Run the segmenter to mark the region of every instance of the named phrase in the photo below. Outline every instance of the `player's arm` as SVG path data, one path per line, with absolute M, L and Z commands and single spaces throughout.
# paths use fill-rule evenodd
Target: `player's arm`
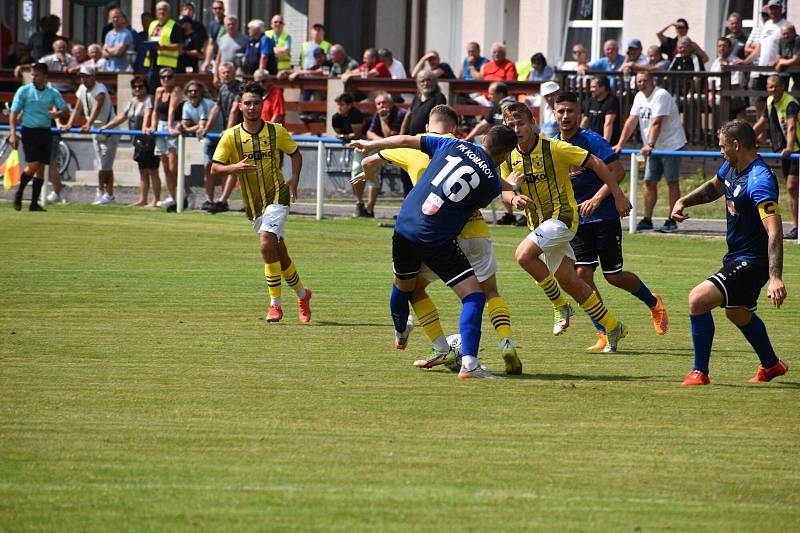
M 780 307 L 787 296 L 787 292 L 782 278 L 783 262 L 783 237 L 782 222 L 777 203 L 770 199 L 758 205 L 758 209 L 762 219 L 762 223 L 767 231 L 768 239 L 769 281 L 767 293 L 776 308 Z
M 369 156 L 362 160 L 362 166 L 363 172 L 351 178 L 350 183 L 354 185 L 363 181 L 375 179 L 378 170 L 386 161 L 377 153 Z
M 582 216 L 587 217 L 594 213 L 599 206 L 611 193 L 610 187 L 604 184 L 595 194 L 594 196 L 582 202 L 578 205 L 579 211 Z M 618 159 L 607 164 L 607 166 L 615 180 L 617 184 L 621 183 L 625 176 L 625 172 L 620 161 Z
M 723 181 L 716 175 L 712 179 L 703 184 L 691 192 L 677 200 L 673 208 L 670 218 L 679 222 L 686 220 L 689 216 L 684 213 L 684 209 L 693 206 L 713 202 L 724 194 L 724 188 Z
M 232 164 L 224 164 L 217 161 L 212 161 L 210 173 L 212 177 L 216 178 L 220 177 L 224 177 L 230 174 L 240 172 L 249 172 L 257 170 L 257 166 L 245 160 L 240 161 Z
M 619 186 L 618 177 L 614 175 L 607 165 L 601 160 L 595 156 L 590 154 L 586 160 L 583 166 L 590 169 L 595 172 L 600 180 L 604 183 L 614 198 L 617 210 L 621 216 L 625 216 L 630 212 L 631 206 L 630 202 Z
M 9 116 L 9 135 L 6 141 L 11 145 L 13 149 L 17 149 L 18 145 L 17 129 L 17 122 L 18 112 L 14 112 L 14 105 L 12 105 L 11 113 L 10 111 Z M 17 104 L 17 96 L 15 96 L 14 104 Z
M 638 124 L 638 116 L 634 115 L 629 115 L 624 124 L 618 143 L 614 146 L 613 145 L 613 150 L 618 153 L 620 152 L 628 138 L 632 135 L 636 128 Z
M 398 135 L 392 136 L 381 139 L 369 140 L 355 140 L 348 145 L 359 153 L 370 153 L 386 149 L 399 148 L 411 148 L 419 150 L 421 136 Z

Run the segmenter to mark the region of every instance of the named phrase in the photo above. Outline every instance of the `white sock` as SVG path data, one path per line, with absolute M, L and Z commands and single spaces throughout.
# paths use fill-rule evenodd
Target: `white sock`
M 299 291 L 296 292 L 298 299 L 302 299 L 306 297 L 306 289 L 305 287 Z
M 501 340 L 499 344 L 499 348 L 502 349 L 507 341 L 512 347 L 515 347 L 513 340 L 510 338 L 507 337 L 502 340 Z
M 446 339 L 443 335 L 439 335 L 433 342 L 433 348 L 438 352 L 445 352 L 449 351 L 450 347 Z
M 280 297 L 276 298 L 271 298 L 271 305 L 277 305 L 275 306 L 280 307 L 282 306 L 282 302 Z
M 475 369 L 479 365 L 477 356 L 473 356 L 463 355 L 462 358 L 462 369 L 468 371 Z

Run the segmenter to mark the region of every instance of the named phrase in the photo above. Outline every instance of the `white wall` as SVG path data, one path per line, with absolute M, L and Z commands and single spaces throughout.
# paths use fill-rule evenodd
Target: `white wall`
M 376 48 L 387 48 L 392 51 L 393 57 L 400 61 L 406 66 L 406 70 L 409 70 L 409 66 L 405 65 L 404 58 L 406 51 L 405 41 L 406 25 L 408 21 L 406 19 L 406 3 L 389 0 L 378 0 L 376 6 L 376 17 L 375 40 Z
M 464 55 L 464 47 L 466 40 L 462 36 L 462 14 L 463 0 L 438 0 L 434 2 L 427 2 L 427 11 L 425 17 L 425 44 L 421 54 L 428 50 L 436 50 L 440 55 L 441 60 L 450 64 L 456 74 Z M 415 62 L 418 58 L 410 58 Z

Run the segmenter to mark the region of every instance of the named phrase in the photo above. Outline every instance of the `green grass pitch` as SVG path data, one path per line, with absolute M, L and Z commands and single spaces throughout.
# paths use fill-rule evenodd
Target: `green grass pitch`
M 390 283 L 390 231 L 368 220 L 289 218 L 286 239 L 304 283 L 314 289 L 312 324 L 299 324 L 293 295 L 284 284 L 284 321 L 274 325 L 263 322 L 267 298 L 257 240 L 244 217 L 193 213 L 177 216 L 121 208 L 51 207 L 48 214 L 15 213 L 7 201 L 0 204 L 0 471 L 0 530 L 72 531 L 76 530 L 475 531 L 797 531 L 800 527 L 800 362 L 800 249 L 787 244 L 784 273 L 789 296 L 783 309 L 772 309 L 763 290 L 760 311 L 778 353 L 793 366 L 788 375 L 770 384 L 748 384 L 758 361 L 739 332 L 717 311 L 710 387 L 685 389 L 678 385 L 693 364 L 686 301 L 689 290 L 719 266 L 725 241 L 653 235 L 624 237 L 626 265 L 662 294 L 673 321 L 668 336 L 656 336 L 645 307 L 633 297 L 598 281 L 607 304 L 631 329 L 618 354 L 588 354 L 583 351 L 594 339 L 589 320 L 579 312 L 565 336 L 550 336 L 552 314 L 544 295 L 513 261 L 513 249 L 524 234 L 520 228 L 492 228 L 500 265 L 499 289 L 508 301 L 525 376 L 496 382 L 458 382 L 450 372 L 416 370 L 410 363 L 429 349 L 422 330 L 414 331 L 409 351 L 393 351 L 388 302 Z M 431 289 L 448 333 L 455 331 L 460 306 L 452 293 L 440 284 Z M 485 316 L 480 357 L 492 370 L 503 371 L 496 336 Z

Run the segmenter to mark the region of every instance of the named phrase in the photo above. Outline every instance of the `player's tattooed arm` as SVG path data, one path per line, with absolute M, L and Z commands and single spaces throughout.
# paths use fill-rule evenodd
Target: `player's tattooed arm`
M 671 214 L 671 218 L 679 223 L 690 217 L 683 212 L 685 208 L 701 204 L 712 202 L 724 194 L 724 187 L 722 181 L 716 176 L 700 186 L 693 191 L 682 197 L 675 203 Z
M 783 240 L 782 221 L 780 215 L 775 215 L 761 220 L 768 234 L 768 240 L 769 280 L 767 294 L 776 308 L 781 306 L 787 295 L 786 289 L 782 280 L 783 260 Z

